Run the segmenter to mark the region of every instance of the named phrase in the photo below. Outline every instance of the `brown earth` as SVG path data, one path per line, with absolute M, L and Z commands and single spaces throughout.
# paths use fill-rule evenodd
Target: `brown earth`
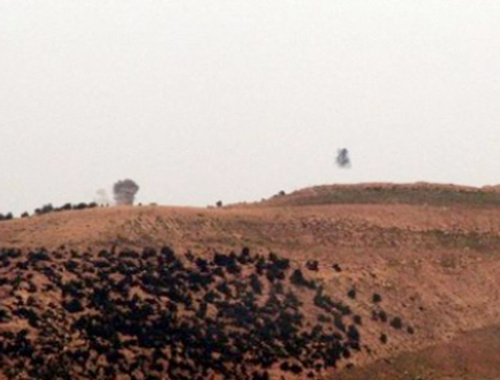
M 363 319 L 363 351 L 349 362 L 355 366 L 349 369 L 339 369 L 325 375 L 325 379 L 496 379 L 500 378 L 500 337 L 497 326 L 500 322 L 500 194 L 496 188 L 472 188 L 423 184 L 409 185 L 371 184 L 352 186 L 323 186 L 273 198 L 258 204 L 243 204 L 213 209 L 149 206 L 145 207 L 123 207 L 63 212 L 0 223 L 0 241 L 3 247 L 58 249 L 63 244 L 67 249 L 132 248 L 171 246 L 178 252 L 191 252 L 202 255 L 211 250 L 238 251 L 247 246 L 254 252 L 275 252 L 290 259 L 296 266 L 305 267 L 307 260 L 318 260 L 320 271 L 307 273 L 324 283 L 326 289 L 357 309 Z M 390 318 L 398 316 L 404 321 L 404 329 L 411 327 L 415 332 L 411 334 L 372 320 L 374 292 L 382 296 L 381 305 Z M 358 294 L 354 300 L 345 295 L 353 286 Z M 386 345 L 379 340 L 382 332 L 388 337 Z M 342 266 L 341 273 L 333 269 L 333 263 Z

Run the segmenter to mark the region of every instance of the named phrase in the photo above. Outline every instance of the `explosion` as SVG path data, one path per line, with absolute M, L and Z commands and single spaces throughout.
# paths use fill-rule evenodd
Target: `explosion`
M 113 187 L 114 198 L 116 205 L 134 205 L 135 196 L 139 189 L 139 187 L 134 181 L 129 179 L 127 179 L 116 182 Z

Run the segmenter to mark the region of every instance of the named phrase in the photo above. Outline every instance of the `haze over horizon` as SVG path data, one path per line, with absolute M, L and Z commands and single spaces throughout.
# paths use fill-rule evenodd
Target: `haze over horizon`
M 478 186 L 500 183 L 500 106 L 500 49 L 500 3 L 495 1 L 425 0 L 419 2 L 323 0 L 308 2 L 219 0 L 215 2 L 112 0 L 64 1 L 0 0 L 0 136 L 2 156 L 0 163 L 0 213 L 31 211 L 45 203 L 90 202 L 98 189 L 109 188 L 119 179 L 131 178 L 141 186 L 137 202 L 204 206 L 220 199 L 226 203 L 257 200 L 279 192 L 328 183 L 391 182 L 431 182 L 464 184 Z M 351 169 L 339 169 L 335 163 L 338 148 L 349 148 Z

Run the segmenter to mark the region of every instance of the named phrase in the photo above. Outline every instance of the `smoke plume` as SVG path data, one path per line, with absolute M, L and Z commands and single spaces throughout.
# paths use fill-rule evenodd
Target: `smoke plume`
M 133 205 L 134 203 L 135 196 L 139 189 L 139 187 L 134 181 L 129 179 L 125 179 L 117 182 L 114 184 L 113 189 L 115 203 L 118 205 Z
M 105 189 L 101 189 L 96 192 L 96 194 L 94 200 L 99 206 L 108 206 L 112 203 Z
M 351 163 L 348 149 L 344 148 L 338 150 L 338 154 L 336 160 L 337 165 L 342 168 L 349 168 L 351 165 Z

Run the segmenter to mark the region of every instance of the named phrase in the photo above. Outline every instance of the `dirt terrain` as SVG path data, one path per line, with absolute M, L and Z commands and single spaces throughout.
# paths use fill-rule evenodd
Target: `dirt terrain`
M 127 249 L 171 247 L 177 254 L 209 258 L 216 252 L 239 252 L 246 246 L 252 254 L 266 256 L 271 252 L 290 261 L 290 273 L 299 269 L 334 299 L 347 305 L 359 317 L 356 324 L 362 338 L 360 346 L 349 358 L 340 360 L 334 368 L 318 371 L 316 379 L 476 379 L 500 379 L 499 333 L 500 315 L 500 195 L 497 188 L 476 188 L 422 184 L 409 185 L 369 184 L 352 186 L 322 186 L 275 197 L 257 204 L 241 204 L 218 208 L 190 208 L 154 206 L 121 207 L 61 212 L 0 223 L 0 243 L 3 248 L 15 248 L 35 252 L 43 247 L 49 252 L 60 251 L 65 258 L 71 251 L 88 252 L 89 257 L 95 257 L 101 249 L 117 252 Z M 298 291 L 306 320 L 313 326 L 321 313 L 315 310 L 314 293 Z M 295 375 L 271 368 L 271 378 L 306 378 L 306 374 Z M 9 276 L 5 269 L 0 275 Z M 66 271 L 61 264 L 62 277 Z M 28 270 L 36 273 L 36 266 Z M 381 297 L 374 303 L 374 295 Z

